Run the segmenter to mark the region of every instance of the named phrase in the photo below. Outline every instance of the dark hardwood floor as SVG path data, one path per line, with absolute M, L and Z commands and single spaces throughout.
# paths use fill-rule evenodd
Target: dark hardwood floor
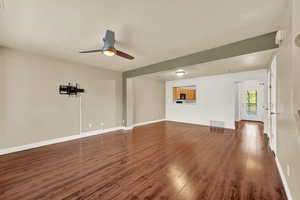
M 154 124 L 138 127 L 131 131 L 119 131 L 68 142 L 62 143 L 6 155 L 0 157 L 0 200 L 82 199 L 90 200 L 94 199 L 109 200 L 225 200 L 281 200 L 286 199 L 284 190 L 278 173 L 273 155 L 267 145 L 267 140 L 262 131 L 262 123 L 243 122 L 238 131 L 231 130 L 217 131 L 208 127 L 172 122 L 161 122 Z

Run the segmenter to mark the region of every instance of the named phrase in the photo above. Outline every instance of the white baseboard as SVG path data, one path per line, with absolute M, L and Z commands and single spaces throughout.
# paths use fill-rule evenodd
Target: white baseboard
M 90 131 L 81 133 L 81 137 L 84 138 L 82 137 L 87 137 L 97 135 L 106 133 L 115 131 L 120 130 L 124 129 L 122 128 L 124 127 L 114 127 L 116 128 L 111 128 L 99 130 Z
M 23 145 L 14 147 L 12 147 L 4 149 L 0 149 L 0 155 L 4 155 L 7 154 L 21 151 L 31 149 L 48 145 L 73 140 L 81 138 L 81 135 L 74 135 L 70 136 L 59 138 L 52 139 L 39 142 L 28 144 Z
M 0 149 L 0 155 L 3 155 L 16 152 L 27 150 L 35 148 L 49 145 L 59 143 L 73 140 L 91 136 L 119 130 L 121 130 L 124 128 L 122 127 L 117 127 L 115 128 L 111 128 L 102 130 L 98 130 L 86 132 L 81 133 L 81 134 L 64 137 L 52 139 L 34 143 L 24 145 L 13 147 L 8 148 L 4 149 Z
M 89 131 L 87 132 L 82 132 L 81 134 L 64 137 L 52 139 L 34 143 L 22 145 L 20 146 L 12 147 L 4 149 L 0 149 L 0 155 L 3 155 L 16 152 L 27 150 L 35 148 L 53 144 L 69 141 L 81 138 L 97 135 L 102 134 L 109 132 L 120 130 L 128 130 L 133 128 L 137 126 L 140 126 L 158 122 L 166 120 L 164 119 L 159 119 L 161 120 L 157 120 L 139 123 L 129 127 L 118 127 L 100 130 Z
M 141 126 L 145 125 L 159 122 L 167 120 L 165 119 L 160 119 L 158 120 L 149 121 L 138 123 L 137 123 L 131 126 L 126 126 L 122 128 L 125 130 L 129 130 L 135 128 L 133 127 Z
M 126 130 L 130 130 L 134 128 L 134 126 L 125 126 L 121 129 Z
M 160 120 L 155 120 L 151 121 L 143 122 L 135 124 L 134 123 L 134 127 L 145 125 L 159 122 L 164 121 L 166 120 L 164 119 L 158 119 Z
M 275 159 L 277 167 L 279 171 L 280 176 L 283 183 L 284 187 L 288 200 L 293 200 L 291 193 L 289 189 L 287 181 L 284 173 L 280 163 L 276 155 L 275 158 Z
M 205 123 L 193 122 L 189 121 L 179 120 L 166 119 L 166 121 L 170 121 L 175 122 L 184 123 L 197 125 L 206 126 L 210 126 L 210 124 Z M 235 127 L 234 125 L 234 127 L 230 126 L 226 127 L 223 128 L 227 129 L 233 129 L 234 131 Z

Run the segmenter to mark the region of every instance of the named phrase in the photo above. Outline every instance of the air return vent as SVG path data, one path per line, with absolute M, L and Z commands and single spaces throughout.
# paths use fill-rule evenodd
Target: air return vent
M 213 133 L 224 133 L 225 122 L 223 121 L 217 121 L 211 120 L 210 123 L 210 132 Z

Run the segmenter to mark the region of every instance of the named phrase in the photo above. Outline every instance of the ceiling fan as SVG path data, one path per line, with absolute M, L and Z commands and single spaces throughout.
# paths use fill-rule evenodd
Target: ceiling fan
M 134 57 L 124 52 L 118 50 L 114 48 L 115 40 L 115 34 L 113 31 L 107 30 L 103 39 L 104 45 L 101 49 L 93 50 L 84 51 L 80 51 L 80 53 L 91 53 L 100 52 L 107 56 L 112 56 L 116 55 L 130 60 L 134 59 Z

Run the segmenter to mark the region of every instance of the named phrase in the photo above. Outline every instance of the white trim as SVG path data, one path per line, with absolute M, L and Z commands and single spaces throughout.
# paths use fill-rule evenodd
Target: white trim
M 64 137 L 52 139 L 39 142 L 28 144 L 23 145 L 14 147 L 12 147 L 4 149 L 0 149 L 0 155 L 4 155 L 7 154 L 21 151 L 31 149 L 48 145 L 53 144 L 59 143 L 63 142 L 77 139 L 81 138 L 81 135 L 74 135 L 70 136 Z
M 203 123 L 203 124 L 200 123 L 187 121 L 181 120 L 166 119 L 166 121 L 176 122 L 183 123 L 191 124 L 196 125 L 209 126 L 209 125 Z
M 134 126 L 125 126 L 121 129 L 126 130 L 130 130 L 134 128 Z
M 291 193 L 288 186 L 287 180 L 284 173 L 280 163 L 276 155 L 275 158 L 275 159 L 277 167 L 279 171 L 280 176 L 283 183 L 284 187 L 288 200 L 293 200 Z
M 164 119 L 159 119 L 161 120 L 157 120 L 139 123 L 132 125 L 134 126 L 124 127 L 118 127 L 105 129 L 101 130 L 97 130 L 85 132 L 82 132 L 81 134 L 64 137 L 46 140 L 44 141 L 34 143 L 22 145 L 20 146 L 12 147 L 4 149 L 0 149 L 0 155 L 3 155 L 16 152 L 27 150 L 35 148 L 49 145 L 59 143 L 73 140 L 91 136 L 102 134 L 119 130 L 129 130 L 135 127 L 159 122 L 166 120 Z
M 165 119 L 160 119 L 158 120 L 148 121 L 134 124 L 131 126 L 127 126 L 123 127 L 123 130 L 129 130 L 135 128 L 133 127 L 141 126 L 145 125 L 159 122 L 167 120 Z
M 158 120 L 148 121 L 135 124 L 132 126 L 135 127 L 145 125 L 159 122 L 167 120 L 165 119 L 160 119 Z
M 202 123 L 188 121 L 180 120 L 166 119 L 166 121 L 170 121 L 175 122 L 184 123 L 196 125 L 205 126 L 210 126 L 208 127 L 212 126 L 210 124 Z M 227 126 L 223 127 L 226 129 L 230 129 L 235 130 L 235 125 L 234 127 L 230 126 L 226 127 Z
M 74 135 L 65 137 L 57 138 L 43 141 L 29 144 L 13 147 L 4 149 L 0 149 L 0 155 L 4 155 L 7 154 L 21 151 L 35 148 L 49 145 L 59 143 L 73 140 L 91 136 L 96 135 L 103 134 L 109 132 L 120 130 L 124 129 L 122 128 L 124 127 L 115 127 L 117 128 L 112 128 L 100 130 L 96 130 L 92 131 L 84 132 L 78 135 Z
M 96 135 L 104 134 L 104 133 L 116 131 L 121 130 L 124 128 L 122 127 L 114 127 L 116 128 L 111 128 L 99 130 L 90 131 L 86 132 L 82 132 L 82 134 L 81 132 L 82 138 Z

